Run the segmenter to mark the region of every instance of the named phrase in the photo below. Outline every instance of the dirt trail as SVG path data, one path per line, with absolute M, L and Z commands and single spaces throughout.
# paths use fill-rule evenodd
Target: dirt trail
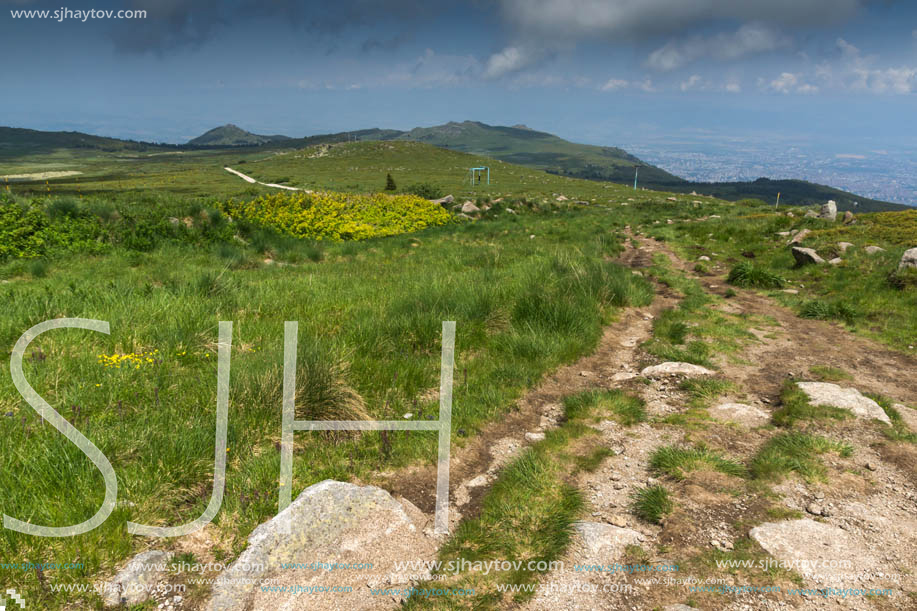
M 825 457 L 828 481 L 809 483 L 792 475 L 772 488 L 778 499 L 741 489 L 740 480 L 715 472 L 694 472 L 681 482 L 667 481 L 677 509 L 658 526 L 639 522 L 628 510 L 629 495 L 633 489 L 657 482 L 647 470 L 648 453 L 660 445 L 675 445 L 685 439 L 712 447 L 745 464 L 764 443 L 779 432 L 762 423 L 705 421 L 701 429 L 655 424 L 624 429 L 612 423 L 599 427 L 607 444 L 628 449 L 607 459 L 598 471 L 580 476 L 579 486 L 590 503 L 591 520 L 618 544 L 597 551 L 595 544 L 581 538 L 563 558 L 564 568 L 543 576 L 535 597 L 520 607 L 524 609 L 689 609 L 676 606 L 690 601 L 697 609 L 917 609 L 917 580 L 911 572 L 917 553 L 917 452 L 911 444 L 888 442 L 872 424 L 853 420 L 818 433 L 850 442 L 855 449 L 851 458 Z M 737 359 L 720 359 L 718 377 L 729 379 L 741 388 L 736 397 L 724 397 L 715 403 L 738 400 L 767 417 L 780 405 L 780 389 L 789 376 L 812 380 L 811 366 L 829 366 L 847 370 L 855 378 L 840 384 L 886 395 L 901 403 L 917 406 L 917 361 L 870 340 L 852 335 L 837 325 L 802 319 L 757 292 L 738 290 L 736 296 L 716 306 L 730 316 L 772 319 L 773 323 L 750 329 L 758 341 L 749 342 Z M 824 509 L 818 518 L 836 547 L 827 556 L 853 558 L 851 570 L 833 573 L 842 588 L 891 588 L 892 596 L 852 596 L 848 598 L 750 593 L 691 593 L 686 585 L 659 581 L 697 576 L 717 578 L 719 587 L 742 587 L 761 575 L 735 574 L 690 560 L 733 551 L 741 547 L 761 550 L 747 538 L 750 525 L 786 519 L 774 516 L 775 509 L 814 519 L 813 502 Z M 654 381 L 649 386 L 622 379 L 618 385 L 646 400 L 652 416 L 686 411 L 688 397 L 668 381 Z M 618 261 L 635 268 L 651 265 L 654 255 L 664 254 L 674 268 L 692 277 L 694 272 L 661 243 L 631 235 L 638 247 L 629 246 Z M 680 573 L 634 575 L 576 571 L 574 564 L 610 565 L 614 563 L 684 564 Z M 830 541 L 799 531 L 796 544 L 806 558 L 822 558 Z M 722 277 L 699 278 L 706 291 L 723 296 L 727 288 Z M 784 591 L 802 585 L 791 576 L 777 576 L 767 583 L 780 585 Z M 805 574 L 805 587 L 821 587 L 827 584 Z M 901 407 L 907 420 L 914 422 L 915 411 Z M 642 548 L 640 554 L 624 548 L 627 541 Z M 593 591 L 564 591 L 563 585 L 589 589 Z M 632 350 L 628 358 L 646 357 Z

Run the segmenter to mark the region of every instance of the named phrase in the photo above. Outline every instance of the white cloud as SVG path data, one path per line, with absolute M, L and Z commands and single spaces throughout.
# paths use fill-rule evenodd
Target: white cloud
M 542 58 L 544 54 L 522 46 L 510 46 L 505 48 L 501 51 L 492 55 L 488 60 L 483 73 L 484 78 L 491 79 L 497 79 L 512 73 L 518 72 L 532 66 Z
M 702 78 L 697 74 L 691 76 L 680 84 L 681 91 L 685 92 L 702 86 Z
M 757 22 L 797 26 L 810 24 L 819 25 L 852 17 L 868 0 L 702 0 L 500 0 L 503 17 L 521 33 L 539 37 L 577 39 L 585 37 L 606 38 L 614 36 L 637 38 L 646 34 L 668 34 L 687 31 L 698 24 L 719 21 Z
M 742 89 L 741 85 L 736 82 L 729 82 L 724 86 L 724 90 L 729 93 L 741 93 Z
M 804 82 L 801 74 L 797 74 L 788 72 L 783 72 L 775 79 L 767 83 L 765 79 L 759 79 L 759 86 L 765 89 L 769 89 L 782 94 L 796 93 L 809 94 L 816 93 L 819 89 L 817 86 Z
M 615 91 L 626 88 L 630 85 L 629 81 L 620 79 L 611 78 L 601 87 L 601 91 Z
M 749 55 L 772 51 L 790 46 L 789 39 L 766 26 L 759 24 L 746 24 L 733 33 L 723 33 L 709 37 L 695 36 L 683 41 L 671 41 L 651 53 L 647 60 L 647 66 L 660 71 L 670 71 L 700 59 L 710 57 L 721 60 L 734 60 Z

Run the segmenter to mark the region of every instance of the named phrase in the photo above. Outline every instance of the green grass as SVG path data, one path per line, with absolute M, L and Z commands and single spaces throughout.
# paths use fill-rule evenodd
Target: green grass
M 686 447 L 664 446 L 654 451 L 650 458 L 649 467 L 659 473 L 664 474 L 679 480 L 684 479 L 688 473 L 701 470 L 707 470 L 716 471 L 736 477 L 744 477 L 746 473 L 745 467 L 739 463 L 724 457 L 719 453 L 702 446 L 698 447 Z
M 781 407 L 775 411 L 772 417 L 773 424 L 783 427 L 790 427 L 798 421 L 809 421 L 844 420 L 852 417 L 852 413 L 848 410 L 831 406 L 819 405 L 812 405 L 809 401 L 807 395 L 791 380 L 786 380 L 781 391 Z
M 853 375 L 846 371 L 837 367 L 816 365 L 809 368 L 809 372 L 820 381 L 831 382 L 845 381 L 854 379 Z
M 564 404 L 568 415 L 580 418 L 588 416 L 596 420 L 603 418 L 611 417 L 627 427 L 648 420 L 644 401 L 640 398 L 629 395 L 620 390 L 613 390 L 591 390 L 565 397 Z
M 639 518 L 652 523 L 660 523 L 666 514 L 671 512 L 674 507 L 674 503 L 668 490 L 663 485 L 654 485 L 648 487 L 640 488 L 633 493 L 632 498 L 632 508 L 634 512 Z
M 862 313 L 858 310 L 856 306 L 845 300 L 835 300 L 815 299 L 804 302 L 799 311 L 801 317 L 805 318 L 823 320 L 840 320 L 850 325 L 854 325 L 858 319 L 862 317 Z
M 749 469 L 753 477 L 765 480 L 779 480 L 791 473 L 795 473 L 808 481 L 825 480 L 826 469 L 816 456 L 830 452 L 834 452 L 845 458 L 851 456 L 854 449 L 849 444 L 801 432 L 787 432 L 770 439 L 758 452 L 750 463 Z
M 714 400 L 736 390 L 736 384 L 729 380 L 716 377 L 707 377 L 703 378 L 690 378 L 683 381 L 679 386 L 681 390 L 686 391 L 689 395 L 689 405 L 694 408 L 705 408 L 710 406 Z
M 727 281 L 732 284 L 740 287 L 774 289 L 785 287 L 785 281 L 782 277 L 771 271 L 747 261 L 743 261 L 732 268 L 728 276 Z
M 275 444 L 280 432 L 283 320 L 300 321 L 298 417 L 394 419 L 409 411 L 423 417 L 437 413 L 435 401 L 421 398 L 438 385 L 440 321 L 457 320 L 457 353 L 453 419 L 454 443 L 510 410 L 521 393 L 549 371 L 591 351 L 619 307 L 648 303 L 653 293 L 647 282 L 605 259 L 617 222 L 599 210 L 527 215 L 365 242 L 322 245 L 322 256 L 314 258 L 308 241 L 225 242 L 203 249 L 201 243 L 163 240 L 142 253 L 114 243 L 108 252 L 73 259 L 46 257 L 46 275 L 27 279 L 21 260 L 0 266 L 9 282 L 0 286 L 6 307 L 0 325 L 3 344 L 8 347 L 31 325 L 64 315 L 109 321 L 112 335 L 72 330 L 52 331 L 35 340 L 24 369 L 33 387 L 109 456 L 118 474 L 120 506 L 102 527 L 80 537 L 57 539 L 30 537 L 2 530 L 0 557 L 39 560 L 81 558 L 86 568 L 67 577 L 84 582 L 115 567 L 142 544 L 126 534 L 125 521 L 170 525 L 188 522 L 203 513 L 212 483 L 216 327 L 219 320 L 234 321 L 226 494 L 213 526 L 236 542 L 276 513 L 279 456 Z M 0 433 L 17 451 L 0 453 L 0 479 L 6 514 L 46 525 L 76 524 L 95 513 L 103 494 L 97 471 L 74 446 L 48 426 L 20 399 L 8 376 L 0 385 Z M 416 462 L 433 464 L 437 447 L 433 433 L 392 432 L 385 442 L 378 433 L 332 437 L 321 433 L 297 433 L 293 494 L 322 479 L 350 480 Z M 3 572 L 4 581 L 47 609 L 63 605 L 64 597 L 43 592 L 32 572 Z M 134 368 L 104 367 L 97 356 L 157 351 L 157 357 Z M 261 247 L 280 250 L 286 265 L 262 263 Z M 229 546 L 213 551 L 230 559 L 241 550 Z M 80 604 L 92 606 L 97 598 L 84 594 Z M 537 460 L 520 473 L 541 469 Z
M 874 393 L 864 393 L 870 398 L 876 401 L 882 408 L 889 417 L 891 424 L 883 427 L 883 434 L 891 441 L 917 444 L 917 432 L 911 431 L 899 412 L 893 405 L 893 401 L 886 396 Z

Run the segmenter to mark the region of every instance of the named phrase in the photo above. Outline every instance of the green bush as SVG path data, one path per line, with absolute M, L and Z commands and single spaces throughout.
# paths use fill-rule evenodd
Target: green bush
M 731 284 L 742 287 L 751 288 L 764 288 L 771 289 L 782 288 L 785 284 L 785 280 L 778 275 L 772 272 L 747 261 L 743 261 L 736 265 L 730 272 L 727 281 Z

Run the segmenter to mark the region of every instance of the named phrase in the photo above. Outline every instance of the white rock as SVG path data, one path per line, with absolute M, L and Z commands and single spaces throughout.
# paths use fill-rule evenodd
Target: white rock
M 756 407 L 739 403 L 725 403 L 715 407 L 710 410 L 713 417 L 720 420 L 736 422 L 750 426 L 757 426 L 765 424 L 769 421 L 770 415 Z
M 817 264 L 824 264 L 825 260 L 819 256 L 814 249 L 798 247 L 794 246 L 792 249 L 793 256 L 798 265 Z
M 704 367 L 690 363 L 678 362 L 667 362 L 656 365 L 647 367 L 640 372 L 643 377 L 656 378 L 670 376 L 694 376 L 713 375 L 714 372 Z
M 872 246 L 868 246 L 864 249 L 866 253 L 871 255 L 874 254 L 885 251 L 886 250 L 882 248 L 877 246 L 871 245 Z
M 149 599 L 155 590 L 153 586 L 166 574 L 172 554 L 168 552 L 154 550 L 141 553 L 133 557 L 122 570 L 117 573 L 108 583 L 103 594 L 103 600 L 107 606 L 120 606 L 122 598 L 127 606 L 138 605 Z
M 466 201 L 461 208 L 461 212 L 465 214 L 475 214 L 480 213 L 481 210 L 475 204 L 470 201 Z
M 906 268 L 910 268 L 917 269 L 917 247 L 908 250 L 904 253 L 898 267 L 899 270 L 902 270 Z
M 537 442 L 541 441 L 545 439 L 545 433 L 541 432 L 527 432 L 525 435 L 525 439 L 531 442 Z
M 817 406 L 831 406 L 848 410 L 858 417 L 877 419 L 887 424 L 891 424 L 888 416 L 878 403 L 861 394 L 856 388 L 843 388 L 835 384 L 823 382 L 798 382 L 798 386 L 807 396 L 811 404 Z
M 846 252 L 847 250 L 848 249 L 854 246 L 854 244 L 847 242 L 839 242 L 837 245 L 839 249 L 840 249 L 842 253 Z
M 820 218 L 832 221 L 836 221 L 837 213 L 837 206 L 835 200 L 829 200 L 826 204 L 822 205 L 819 215 L 819 219 Z

